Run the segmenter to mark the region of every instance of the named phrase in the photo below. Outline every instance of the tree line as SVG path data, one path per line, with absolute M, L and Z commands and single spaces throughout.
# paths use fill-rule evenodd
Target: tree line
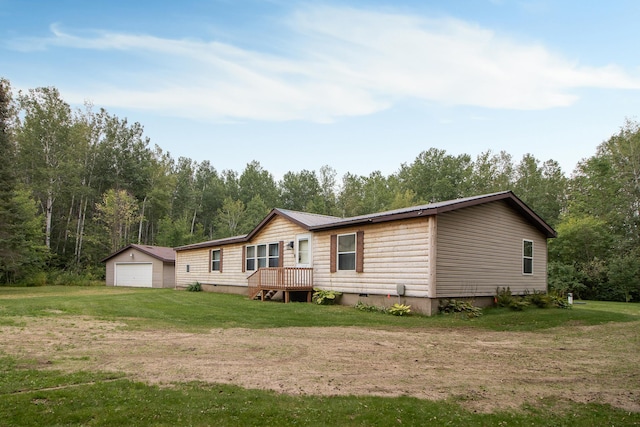
M 340 178 L 329 164 L 316 171 L 289 171 L 278 181 L 256 161 L 249 162 L 242 172 L 226 169 L 218 171 L 209 160 L 199 162 L 185 157 L 174 158 L 145 137 L 143 126 L 89 105 L 73 110 L 55 87 L 42 87 L 13 94 L 9 81 L 1 79 L 0 90 L 0 283 L 22 282 L 43 271 L 64 271 L 99 277 L 104 273 L 100 260 L 119 248 L 131 243 L 174 246 L 248 233 L 275 207 L 345 217 L 511 189 L 560 234 L 549 243 L 549 282 L 555 289 L 591 298 L 628 299 L 639 297 L 640 263 L 638 224 L 640 213 L 640 130 L 637 122 L 627 121 L 618 133 L 600 145 L 593 156 L 580 162 L 569 178 L 555 160 L 541 161 L 529 153 L 516 161 L 509 153 L 486 151 L 474 158 L 466 154 L 454 155 L 432 147 L 420 153 L 412 162 L 401 164 L 396 173 L 386 176 L 377 170 L 366 176 L 347 173 Z

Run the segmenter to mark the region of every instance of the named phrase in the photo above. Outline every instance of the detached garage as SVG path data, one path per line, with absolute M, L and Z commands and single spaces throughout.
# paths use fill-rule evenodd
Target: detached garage
M 173 248 L 132 244 L 121 249 L 102 260 L 106 265 L 106 286 L 144 287 L 153 288 L 175 288 L 175 252 Z

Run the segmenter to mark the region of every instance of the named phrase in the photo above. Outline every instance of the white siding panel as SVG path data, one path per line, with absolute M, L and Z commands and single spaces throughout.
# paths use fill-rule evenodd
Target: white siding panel
M 383 223 L 316 233 L 314 240 L 314 284 L 324 289 L 331 289 L 346 293 L 388 295 L 395 295 L 398 284 L 405 285 L 405 296 L 426 296 L 428 292 L 429 262 L 429 246 L 428 217 L 408 220 Z M 359 231 L 364 230 L 364 271 L 360 273 L 339 271 L 335 273 L 330 273 L 330 234 L 344 234 Z

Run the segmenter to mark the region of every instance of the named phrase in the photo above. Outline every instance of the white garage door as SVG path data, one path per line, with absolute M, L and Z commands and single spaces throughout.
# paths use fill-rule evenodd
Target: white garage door
M 146 287 L 152 287 L 152 263 L 119 263 L 115 265 L 115 286 Z

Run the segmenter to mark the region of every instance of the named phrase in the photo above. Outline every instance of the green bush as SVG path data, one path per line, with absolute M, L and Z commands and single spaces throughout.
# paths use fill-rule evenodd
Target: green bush
M 57 270 L 49 272 L 49 284 L 53 285 L 68 286 L 88 286 L 105 285 L 104 281 L 97 278 L 91 271 L 81 272 L 74 272 L 68 271 Z
M 529 302 L 523 298 L 516 298 L 510 303 L 509 308 L 515 311 L 522 311 L 529 306 L 531 306 Z
M 535 291 L 531 293 L 526 292 L 524 296 L 516 296 L 512 295 L 509 287 L 505 288 L 498 288 L 496 290 L 496 295 L 494 299 L 495 305 L 498 307 L 506 307 L 516 311 L 522 311 L 532 305 L 539 308 L 543 308 L 556 307 L 566 309 L 571 307 L 568 303 L 566 296 L 558 292 L 554 292 L 550 294 L 540 291 Z
M 497 307 L 507 307 L 515 311 L 522 311 L 531 304 L 527 301 L 524 297 L 512 295 L 510 287 L 502 288 L 498 287 L 496 290 L 496 295 L 494 299 Z
M 411 310 L 409 305 L 402 304 L 398 303 L 394 303 L 393 305 L 386 310 L 387 313 L 395 316 L 402 316 L 410 314 Z
M 99 270 L 88 268 L 80 271 L 71 271 L 56 269 L 52 269 L 47 271 L 43 270 L 33 273 L 21 280 L 17 284 L 28 287 L 51 286 L 105 286 L 104 276 Z
M 196 283 L 189 284 L 187 287 L 187 291 L 192 292 L 198 292 L 202 291 L 202 288 L 200 283 L 198 282 L 194 282 Z
M 366 304 L 360 301 L 353 307 L 360 311 L 369 312 L 376 312 L 384 314 L 388 314 L 396 316 L 402 316 L 407 315 L 411 313 L 410 305 L 406 305 L 398 303 L 394 303 L 392 306 L 387 308 Z
M 470 318 L 478 317 L 482 315 L 482 309 L 473 305 L 471 301 L 467 301 L 452 299 L 446 299 L 440 301 L 439 310 L 440 313 L 448 314 L 449 313 L 461 313 L 465 315 Z
M 544 292 L 540 291 L 534 291 L 533 293 L 525 296 L 525 301 L 529 302 L 529 303 L 534 305 L 539 308 L 550 308 L 553 304 L 551 297 Z
M 316 304 L 321 305 L 331 305 L 335 303 L 337 299 L 342 293 L 337 291 L 329 290 L 323 290 L 318 288 L 314 288 L 314 293 L 312 299 Z
M 358 301 L 354 307 L 355 308 L 360 311 L 369 312 L 384 312 L 384 309 L 381 308 L 373 305 L 366 304 L 360 301 Z
M 494 301 L 497 307 L 509 307 L 513 302 L 515 298 L 513 296 L 511 292 L 510 287 L 503 288 L 497 287 L 496 290 L 496 295 Z
M 45 286 L 49 284 L 47 272 L 41 271 L 40 272 L 32 273 L 22 281 L 22 285 L 23 284 L 28 287 L 36 287 Z
M 554 293 L 549 294 L 549 298 L 553 306 L 564 309 L 571 309 L 573 305 L 570 305 L 566 296 L 558 293 L 552 292 Z

